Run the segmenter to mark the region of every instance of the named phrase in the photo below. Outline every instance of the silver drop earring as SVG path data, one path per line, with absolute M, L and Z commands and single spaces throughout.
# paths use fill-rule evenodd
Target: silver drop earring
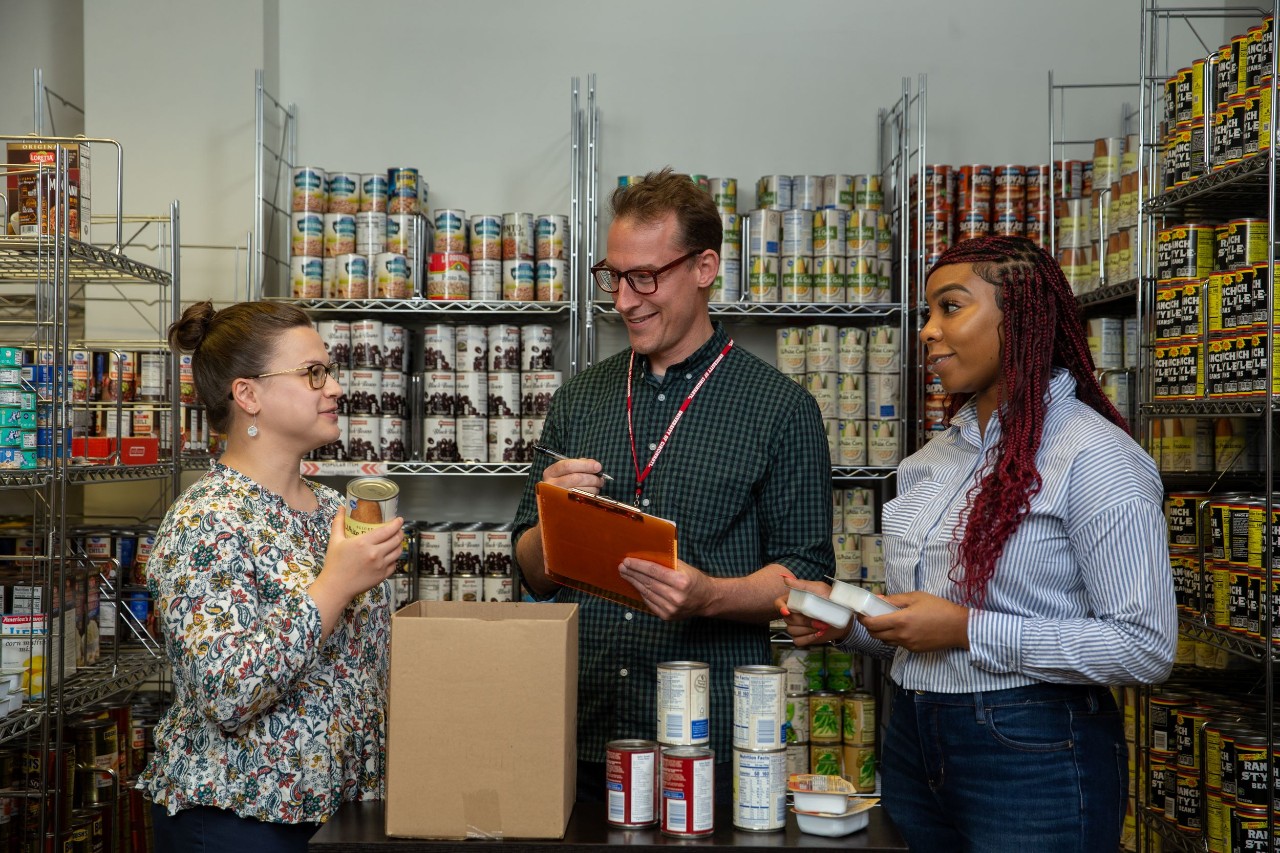
M 257 420 L 257 413 L 253 413 L 253 421 L 246 431 L 249 437 L 253 438 L 258 436 L 259 430 L 256 422 Z

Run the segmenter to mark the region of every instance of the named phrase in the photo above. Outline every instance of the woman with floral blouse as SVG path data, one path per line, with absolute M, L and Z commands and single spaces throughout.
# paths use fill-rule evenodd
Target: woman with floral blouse
M 333 488 L 303 479 L 298 472 L 303 455 L 338 438 L 338 373 L 305 313 L 289 305 L 264 302 L 241 303 L 218 311 L 208 302 L 190 306 L 168 332 L 172 348 L 191 352 L 196 390 L 213 428 L 228 434 L 226 452 L 171 507 L 157 532 L 148 577 L 174 679 L 175 700 L 155 731 L 156 750 L 138 785 L 151 800 L 157 851 L 304 851 L 311 834 L 344 802 L 382 795 L 389 611 L 388 580 L 400 555 L 402 536 L 399 519 L 356 537 L 345 536 L 343 499 Z

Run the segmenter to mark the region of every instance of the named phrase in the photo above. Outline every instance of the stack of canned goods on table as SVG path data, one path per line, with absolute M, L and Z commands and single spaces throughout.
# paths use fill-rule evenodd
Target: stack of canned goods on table
M 874 490 L 866 487 L 833 488 L 833 548 L 835 555 L 834 578 L 861 585 L 878 594 L 884 592 L 884 565 L 883 542 L 876 525 L 876 500 Z
M 1138 276 L 1140 260 L 1136 255 L 1139 187 L 1141 179 L 1138 169 L 1138 138 L 1132 134 L 1126 137 L 1105 137 L 1094 140 L 1094 160 L 1083 163 L 1078 180 L 1074 168 L 1064 168 L 1062 184 L 1055 181 L 1057 229 L 1056 240 L 1057 258 L 1076 295 L 1092 291 L 1103 285 L 1132 280 Z M 1067 165 L 1079 165 L 1077 161 L 1066 161 Z
M 568 219 L 565 215 L 515 212 L 473 215 L 468 219 L 466 212 L 458 209 L 438 209 L 433 212 L 434 232 L 431 255 L 428 261 L 426 297 L 433 300 L 528 301 L 558 302 L 566 299 L 568 276 L 567 247 L 570 243 Z
M 428 187 L 415 168 L 392 168 L 380 173 L 330 172 L 314 167 L 298 167 L 292 173 L 291 262 L 291 295 L 301 299 L 408 299 L 418 292 L 427 234 L 427 226 L 420 213 L 427 208 Z
M 786 646 L 775 650 L 775 658 L 784 672 L 785 708 L 786 772 L 845 776 L 861 793 L 875 790 L 875 699 L 861 687 L 868 682 L 868 673 L 853 667 L 861 659 L 834 647 L 803 649 Z
M 749 243 L 745 248 L 749 265 L 746 294 L 735 293 L 727 276 L 719 300 L 729 302 L 742 298 L 749 302 L 780 303 L 868 304 L 889 302 L 892 294 L 892 237 L 888 215 L 883 213 L 883 197 L 879 175 L 767 175 L 757 181 L 757 208 L 747 214 Z
M 424 328 L 423 396 L 425 404 L 420 458 L 431 462 L 527 463 L 541 431 L 552 397 L 562 382 L 562 372 L 553 368 L 553 327 L 543 324 L 489 326 L 433 324 Z
M 1270 519 L 1267 515 L 1265 495 L 1242 493 L 1172 492 L 1165 498 L 1165 513 L 1169 531 L 1169 547 L 1176 599 L 1181 612 L 1203 618 L 1216 629 L 1280 648 L 1280 495 L 1274 495 Z M 1271 637 L 1266 637 L 1265 620 L 1268 606 L 1271 611 Z M 1271 539 L 1270 566 L 1266 560 L 1267 530 Z M 1193 649 L 1197 663 L 1208 650 Z
M 780 371 L 802 385 L 815 397 L 825 424 L 833 465 L 859 467 L 891 467 L 901 459 L 901 438 L 898 434 L 901 414 L 901 329 L 894 324 L 868 327 L 814 325 L 806 327 L 786 327 L 776 330 L 776 363 Z
M 507 523 L 428 523 L 417 524 L 416 533 L 417 555 L 417 599 L 425 601 L 478 601 L 509 602 L 515 599 L 513 584 L 514 550 L 511 525 Z
M 1268 809 L 1280 811 L 1280 779 L 1270 787 L 1268 766 L 1280 759 L 1280 746 L 1269 742 L 1259 724 L 1265 713 L 1257 697 L 1242 694 L 1234 696 L 1203 693 L 1195 684 L 1174 682 L 1164 685 L 1150 697 L 1148 742 L 1151 746 L 1148 777 L 1138 782 L 1146 789 L 1149 810 L 1203 844 L 1208 853 L 1235 853 L 1239 851 L 1271 851 L 1266 839 L 1280 827 L 1269 822 Z
M 1274 37 L 1273 17 L 1269 15 L 1216 50 L 1209 59 L 1198 59 L 1165 80 L 1160 145 L 1163 156 L 1161 171 L 1165 190 L 1182 186 L 1206 174 L 1270 150 L 1271 74 Z
M 322 461 L 402 461 L 408 458 L 408 403 L 409 333 L 404 327 L 380 321 L 363 319 L 351 321 L 319 321 L 316 325 L 330 358 L 344 370 L 341 382 L 344 393 L 338 399 L 338 417 L 341 433 L 337 441 L 312 451 L 311 458 Z
M 1167 400 L 1264 396 L 1268 388 L 1266 369 L 1269 341 L 1266 307 L 1270 283 L 1267 219 L 1241 218 L 1218 224 L 1188 223 L 1161 228 L 1157 236 L 1155 319 L 1153 362 L 1153 400 Z M 1273 391 L 1280 391 L 1280 384 L 1274 375 L 1269 379 Z

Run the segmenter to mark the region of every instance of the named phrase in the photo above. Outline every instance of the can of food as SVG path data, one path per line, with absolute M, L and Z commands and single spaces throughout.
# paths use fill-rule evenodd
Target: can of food
M 847 301 L 853 304 L 866 304 L 878 301 L 878 259 L 871 255 L 853 256 L 846 259 L 847 270 L 846 285 Z
M 833 372 L 806 372 L 804 376 L 804 387 L 814 398 L 817 403 L 821 415 L 824 420 L 837 418 L 837 374 Z
M 487 418 L 483 416 L 458 416 L 457 421 L 457 443 L 459 459 L 463 462 L 476 463 L 483 463 L 488 462 L 488 429 Z
M 837 353 L 840 329 L 834 325 L 816 324 L 804 328 L 805 360 L 805 370 L 809 372 L 835 372 L 838 365 Z
M 786 760 L 786 769 L 788 777 L 795 774 L 808 774 L 810 770 L 810 744 L 803 742 L 789 744 L 785 750 Z
M 703 747 L 681 746 L 663 749 L 661 756 L 661 794 L 662 800 L 661 833 L 676 837 L 697 837 L 711 835 L 714 829 L 714 757 L 712 749 Z
M 374 282 L 372 298 L 383 299 L 409 299 L 412 295 L 412 276 L 406 256 L 398 253 L 384 252 L 374 256 L 372 277 Z
M 119 767 L 119 755 L 118 734 L 115 722 L 107 719 L 81 719 L 68 725 L 69 732 L 75 744 L 76 764 L 100 770 L 114 771 Z
M 417 256 L 417 252 L 426 246 L 426 220 L 418 214 L 393 214 L 385 217 L 385 251 L 403 254 L 407 256 Z
M 399 326 L 394 323 L 382 323 L 382 364 L 388 370 L 405 371 L 409 369 L 409 357 L 408 330 L 403 326 Z
M 757 255 L 752 257 L 748 281 L 750 301 L 760 303 L 775 303 L 779 301 L 778 275 L 779 259 L 776 255 Z
M 855 692 L 844 695 L 842 703 L 842 739 L 845 744 L 861 746 L 874 746 L 876 730 L 875 701 L 874 696 L 867 692 Z
M 662 743 L 672 745 L 695 745 L 708 743 L 709 737 L 709 691 L 710 667 L 707 663 L 688 661 L 661 662 L 657 667 L 657 732 Z
M 483 600 L 483 579 L 481 575 L 470 571 L 456 572 L 451 575 L 451 601 L 479 602 Z
M 359 477 L 348 482 L 346 489 L 346 502 L 347 514 L 344 527 L 346 535 L 353 536 L 362 534 L 396 518 L 398 511 L 399 486 L 393 481 L 383 477 Z
M 867 330 L 859 326 L 840 326 L 840 339 L 836 347 L 836 369 L 843 373 L 861 373 L 867 369 Z
M 350 461 L 378 461 L 381 444 L 380 430 L 381 426 L 381 417 L 376 415 L 351 415 L 348 420 L 347 453 Z
M 379 431 L 379 452 L 378 457 L 383 461 L 391 461 L 400 462 L 406 460 L 405 435 L 405 419 L 398 415 L 382 415 Z
M 721 214 L 736 214 L 737 210 L 738 188 L 736 178 L 728 177 L 711 177 L 708 182 L 709 191 L 713 202 Z
M 387 213 L 378 211 L 362 211 L 356 214 L 356 253 L 363 255 L 374 255 L 387 250 Z
M 860 793 L 870 793 L 875 791 L 876 783 L 876 761 L 875 750 L 870 746 L 845 743 L 842 748 L 843 776 L 854 785 L 854 789 Z
M 785 708 L 784 670 L 779 666 L 737 666 L 734 671 L 734 707 L 733 744 L 736 750 L 781 750 L 785 744 L 784 726 Z
M 327 204 L 326 175 L 324 170 L 314 167 L 295 167 L 292 171 L 291 188 L 292 212 L 325 213 Z
M 532 262 L 535 258 L 535 229 L 533 213 L 509 212 L 502 215 L 502 257 L 504 261 L 526 260 Z
M 417 213 L 421 210 L 420 200 L 423 195 L 418 170 L 414 168 L 393 167 L 388 170 L 388 197 L 387 210 L 388 214 L 409 213 Z
M 733 748 L 733 825 L 740 830 L 755 832 L 770 832 L 785 829 L 786 805 L 787 755 L 785 748 L 767 751 L 755 751 Z
M 757 209 L 749 212 L 747 216 L 749 234 L 747 249 L 753 260 L 760 255 L 776 256 L 780 254 L 782 218 L 781 210 L 773 209 Z
M 325 257 L 335 257 L 340 254 L 352 253 L 356 251 L 356 236 L 355 213 L 338 213 L 330 212 L 323 215 L 323 248 Z
M 767 175 L 758 179 L 756 187 L 756 199 L 759 208 L 777 211 L 793 208 L 792 193 L 792 177 L 787 175 Z
M 423 441 L 422 458 L 428 462 L 453 462 L 458 460 L 457 435 L 457 421 L 452 415 L 447 416 L 427 415 L 423 420 Z
M 344 393 L 348 400 L 348 414 L 361 416 L 381 415 L 381 397 L 383 368 L 355 368 L 350 371 Z
M 427 271 L 427 282 L 426 295 L 429 300 L 462 300 L 470 298 L 470 256 L 462 253 L 446 253 L 434 252 L 429 257 Z
M 900 330 L 897 326 L 889 325 L 871 326 L 867 331 L 867 373 L 890 373 L 897 374 L 901 372 L 901 348 L 899 344 Z
M 539 260 L 564 260 L 566 256 L 566 246 L 570 240 L 568 216 L 555 214 L 540 214 L 535 219 L 534 225 L 535 241 L 535 258 Z
M 1168 530 L 1169 544 L 1176 546 L 1200 546 L 1204 540 L 1203 518 L 1210 496 L 1208 492 L 1172 492 L 1167 495 L 1164 502 L 1164 512 Z
M 526 324 L 521 328 L 520 339 L 521 351 L 519 369 L 531 371 L 543 371 L 552 369 L 554 365 L 554 332 L 552 326 L 545 324 Z
M 780 372 L 790 375 L 803 376 L 806 370 L 807 356 L 807 347 L 805 342 L 806 332 L 805 327 L 781 327 L 776 332 L 775 362 Z
M 291 213 L 291 254 L 295 256 L 301 255 L 319 257 L 323 255 L 324 247 L 324 213 L 310 211 Z
M 364 173 L 359 176 L 360 181 L 359 212 L 376 212 L 385 214 L 388 202 L 388 179 L 386 173 Z
M 842 775 L 843 751 L 842 743 L 810 743 L 809 748 L 809 758 L 810 772 L 817 775 L 825 775 L 838 776 Z
M 528 259 L 504 259 L 502 263 L 502 299 L 506 301 L 533 301 L 536 295 L 536 277 L 534 261 Z
M 812 255 L 814 250 L 814 214 L 813 210 L 792 209 L 781 212 L 782 234 L 780 250 L 782 255 L 793 256 L 797 255 L 804 256 Z
M 383 348 L 383 322 L 378 320 L 359 319 L 351 321 L 350 327 L 351 341 L 351 367 L 383 367 L 385 363 Z
M 334 260 L 334 274 L 325 289 L 324 297 L 328 299 L 367 299 L 369 295 L 369 258 L 361 254 L 352 253 L 337 256 Z
M 814 212 L 812 230 L 813 254 L 842 256 L 846 253 L 847 227 L 849 211 L 837 208 L 825 208 Z
M 491 418 L 518 418 L 520 414 L 520 374 L 516 371 L 503 370 L 505 371 L 491 371 L 488 375 L 488 410 Z M 519 437 L 518 425 L 515 436 Z
M 895 420 L 867 420 L 867 458 L 869 467 L 895 467 L 901 460 L 900 438 L 897 434 L 899 422 Z
M 562 371 L 526 371 L 521 374 L 521 412 L 524 417 L 546 418 L 552 398 L 562 383 Z
M 564 302 L 566 292 L 568 275 L 568 261 L 561 258 L 550 258 L 537 260 L 535 271 L 535 297 L 538 302 Z
M 622 827 L 644 827 L 656 824 L 659 818 L 659 750 L 657 742 L 644 740 L 615 740 L 606 744 L 605 778 L 608 824 Z
M 830 691 L 817 691 L 810 694 L 809 701 L 809 739 L 811 743 L 840 743 L 842 731 L 841 720 L 842 707 L 840 694 Z
M 295 255 L 290 258 L 290 270 L 291 296 L 295 299 L 320 299 L 323 293 L 323 267 L 322 258 L 316 257 Z
M 825 255 L 816 255 L 811 266 L 811 276 L 813 280 L 813 299 L 814 303 L 835 304 L 844 302 L 847 295 L 847 261 L 843 256 Z
M 478 325 L 461 325 L 455 327 L 455 350 L 454 367 L 459 372 L 487 372 L 489 363 L 488 340 L 488 330 L 486 326 Z
M 441 208 L 433 211 L 434 234 L 432 251 L 438 253 L 468 253 L 467 234 L 469 222 L 465 210 Z
M 1272 69 L 1274 47 L 1273 43 L 1274 35 L 1272 15 L 1266 15 L 1261 25 L 1249 28 L 1246 41 L 1243 73 L 1241 77 L 1242 87 L 1247 89 L 1266 85 Z
M 864 487 L 855 487 L 842 490 L 842 506 L 845 532 L 851 534 L 873 534 L 875 529 L 875 493 L 872 489 Z
M 494 214 L 480 214 L 470 216 L 469 231 L 469 245 L 472 260 L 489 260 L 502 261 L 502 216 Z
M 429 371 L 448 371 L 454 369 L 456 349 L 454 326 L 446 323 L 427 324 L 423 329 L 423 369 Z
M 460 417 L 488 417 L 488 390 L 487 383 L 488 371 L 467 371 L 458 373 L 456 379 L 455 413 Z
M 103 400 L 129 402 L 135 399 L 137 390 L 136 357 L 133 352 L 112 350 L 108 355 L 108 365 L 105 384 L 101 395 Z M 11 384 L 4 381 L 4 374 L 10 371 L 6 368 L 0 368 L 0 384 Z M 20 371 L 16 371 L 20 375 Z
M 901 378 L 900 374 L 882 373 L 867 373 L 865 377 L 865 417 L 871 420 L 897 419 L 901 411 Z

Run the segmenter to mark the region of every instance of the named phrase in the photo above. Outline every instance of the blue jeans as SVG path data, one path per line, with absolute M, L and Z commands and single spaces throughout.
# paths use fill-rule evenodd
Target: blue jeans
M 1118 849 L 1126 806 L 1128 758 L 1120 715 L 1108 688 L 1102 687 L 1041 684 L 1004 690 L 959 694 L 896 690 L 882 747 L 882 803 L 912 850 L 924 853 L 1094 853 Z
M 318 830 L 320 823 L 285 824 L 272 823 L 238 815 L 227 810 L 210 807 L 192 807 L 169 816 L 165 807 L 151 803 L 155 853 L 225 853 L 229 851 L 260 853 L 306 853 L 311 836 Z

